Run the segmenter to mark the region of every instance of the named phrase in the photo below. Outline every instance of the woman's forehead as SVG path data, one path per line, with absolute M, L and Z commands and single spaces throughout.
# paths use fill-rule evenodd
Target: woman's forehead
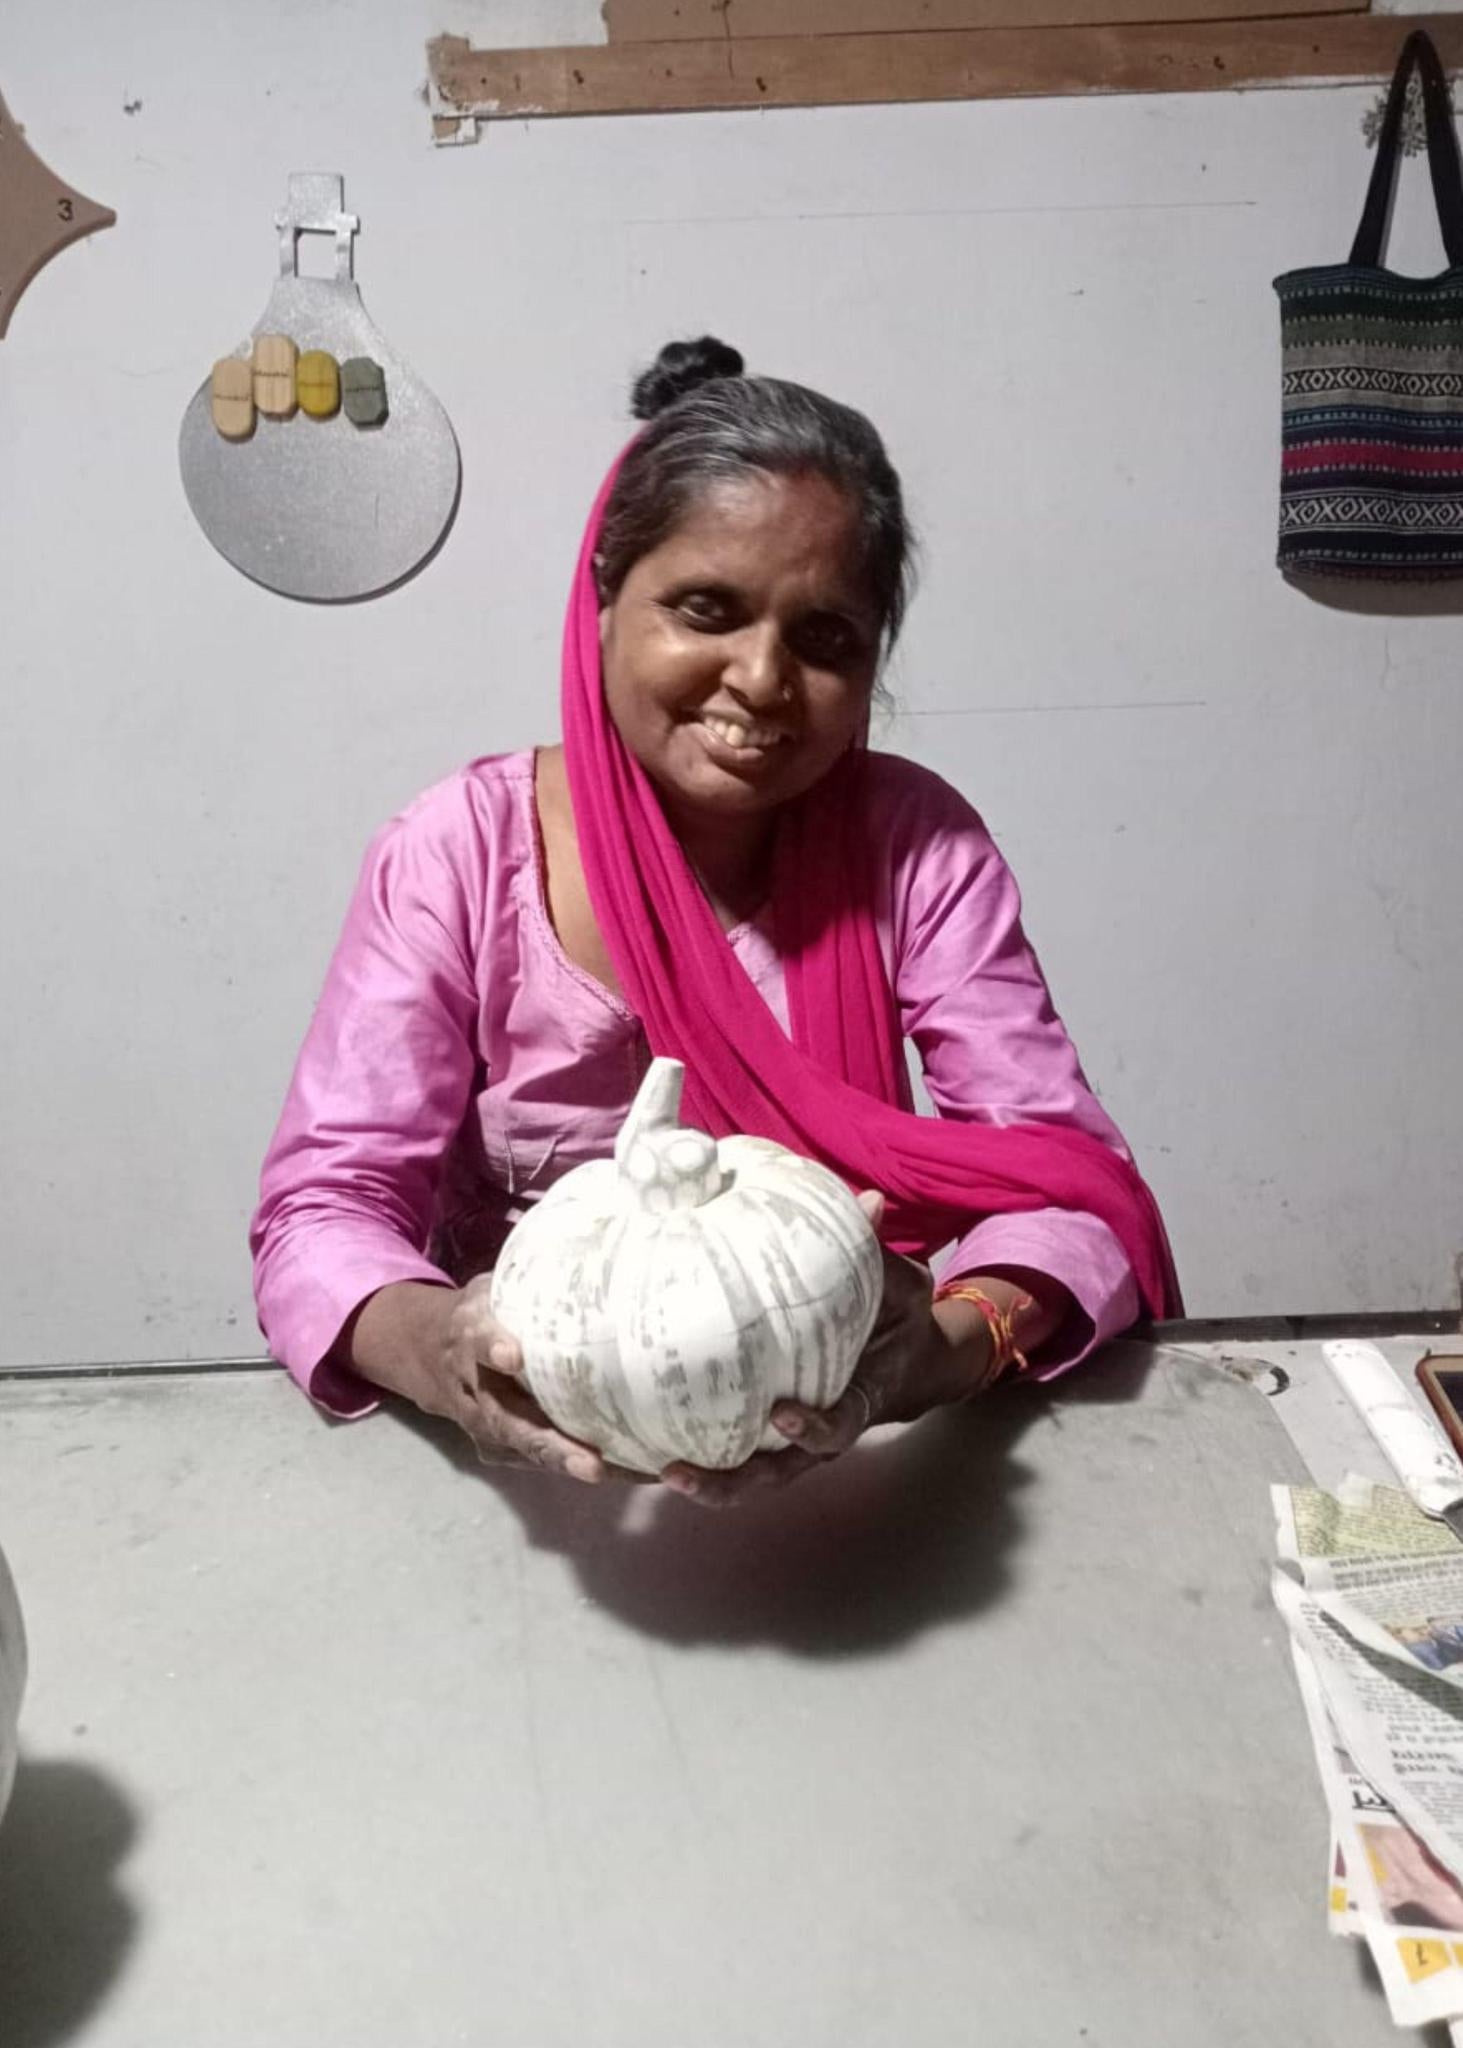
M 649 559 L 666 571 L 697 564 L 808 575 L 862 592 L 859 510 L 844 491 L 817 474 L 756 474 L 719 481 L 703 489 Z

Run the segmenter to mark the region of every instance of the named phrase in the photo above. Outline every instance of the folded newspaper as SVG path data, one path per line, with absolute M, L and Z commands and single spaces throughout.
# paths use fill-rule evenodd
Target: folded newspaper
M 1273 1578 L 1274 1597 L 1289 1629 L 1297 1674 L 1332 1824 L 1328 1904 L 1332 1931 L 1365 1939 L 1377 1966 L 1395 2022 L 1406 2027 L 1454 2020 L 1453 2039 L 1463 2045 L 1463 1545 L 1445 1525 L 1427 1518 L 1397 1489 L 1349 1478 L 1336 1497 L 1313 1488 L 1274 1487 L 1279 1562 Z

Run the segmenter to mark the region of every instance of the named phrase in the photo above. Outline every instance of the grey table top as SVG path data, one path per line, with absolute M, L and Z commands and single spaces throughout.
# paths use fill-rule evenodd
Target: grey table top
M 520 2048 L 661 2048 L 659 2044 L 1090 2048 L 1364 2048 L 1397 2038 L 1359 1959 L 1324 1932 L 1325 1817 L 1267 1578 L 1272 1545 L 1267 1482 L 1302 1470 L 1266 1399 L 1208 1364 L 1125 1346 L 1050 1397 L 1018 1392 L 878 1440 L 783 1497 L 717 1517 L 647 1489 L 587 1489 L 465 1465 L 449 1435 L 399 1414 L 333 1427 L 270 1373 L 0 1384 L 0 1531 L 27 1608 L 33 1658 L 20 1779 L 0 1843 L 0 2039 L 7 2048 L 287 2048 L 505 2042 Z

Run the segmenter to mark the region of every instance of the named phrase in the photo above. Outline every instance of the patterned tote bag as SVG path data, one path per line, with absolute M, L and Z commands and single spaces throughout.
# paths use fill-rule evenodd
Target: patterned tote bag
M 1283 355 L 1283 437 L 1279 562 L 1286 575 L 1424 580 L 1463 576 L 1463 179 L 1446 78 L 1431 38 L 1419 31 L 1408 36 L 1392 83 L 1363 217 L 1348 263 L 1292 271 L 1274 280 L 1281 307 Z M 1381 264 L 1397 173 L 1407 89 L 1414 65 L 1421 69 L 1430 170 L 1450 268 L 1433 278 L 1417 279 L 1391 272 Z

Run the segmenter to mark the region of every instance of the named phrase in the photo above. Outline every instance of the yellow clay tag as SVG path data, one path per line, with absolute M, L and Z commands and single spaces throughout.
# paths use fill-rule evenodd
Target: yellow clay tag
M 311 350 L 301 355 L 298 364 L 296 386 L 300 406 L 310 417 L 323 419 L 331 417 L 338 410 L 340 403 L 340 383 L 339 368 L 335 358 L 325 351 Z

